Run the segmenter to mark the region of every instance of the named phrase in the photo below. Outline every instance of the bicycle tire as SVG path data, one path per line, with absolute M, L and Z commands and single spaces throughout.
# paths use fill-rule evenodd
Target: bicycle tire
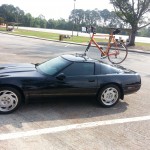
M 114 42 L 113 45 L 112 43 L 108 52 L 108 60 L 113 64 L 119 64 L 123 62 L 126 58 L 128 54 L 128 50 L 125 44 L 124 43 L 120 43 L 116 45 Z

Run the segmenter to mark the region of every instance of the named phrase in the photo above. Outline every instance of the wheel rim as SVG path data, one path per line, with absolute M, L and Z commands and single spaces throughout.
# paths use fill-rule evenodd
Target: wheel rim
M 8 90 L 3 90 L 5 91 L 0 91 L 0 111 L 5 112 L 11 111 L 12 110 L 16 107 L 18 103 L 18 99 L 17 95 L 13 92 Z
M 114 45 L 113 44 L 110 48 L 108 54 L 108 58 L 111 63 L 115 64 L 119 64 L 123 62 L 126 58 L 128 54 L 128 51 L 125 45 L 123 43 L 118 46 Z
M 115 103 L 118 99 L 118 93 L 117 89 L 116 89 L 112 87 L 105 89 L 102 94 L 101 96 L 101 100 L 105 105 L 110 106 L 114 104 L 115 104 Z

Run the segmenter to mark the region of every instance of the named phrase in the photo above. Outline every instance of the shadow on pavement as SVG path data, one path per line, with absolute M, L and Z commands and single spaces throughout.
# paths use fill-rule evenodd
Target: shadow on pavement
M 42 121 L 42 122 L 46 121 L 50 121 L 74 119 L 86 119 L 96 117 L 104 116 L 122 113 L 123 112 L 127 110 L 127 108 L 128 104 L 126 102 L 122 101 L 121 101 L 116 105 L 110 108 L 104 108 L 99 105 L 98 104 L 95 99 L 95 98 L 90 97 L 86 98 L 81 98 L 76 97 L 72 98 L 54 98 L 50 100 L 46 99 L 46 101 L 42 102 L 42 100 L 36 99 L 32 100 L 29 104 L 23 105 L 18 110 L 11 114 L 5 115 L 0 115 L 1 120 L 0 123 L 1 128 L 2 126 L 10 124 L 18 128 L 21 128 L 23 123 L 37 122 Z

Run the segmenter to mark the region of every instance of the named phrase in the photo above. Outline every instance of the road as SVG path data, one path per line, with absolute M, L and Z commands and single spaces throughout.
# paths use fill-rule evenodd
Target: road
M 128 68 L 136 71 L 141 75 L 142 81 L 142 88 L 136 93 L 125 97 L 124 101 L 120 101 L 116 106 L 108 109 L 97 106 L 95 100 L 90 98 L 86 99 L 78 99 L 74 98 L 68 99 L 53 99 L 46 103 L 38 102 L 40 103 L 32 103 L 22 106 L 19 110 L 12 114 L 6 115 L 0 115 L 0 149 L 3 150 L 28 150 L 32 149 L 45 150 L 89 150 L 120 150 L 124 149 L 133 150 L 150 149 L 150 110 L 149 112 L 150 104 L 150 68 L 149 70 L 150 62 L 150 55 L 135 53 L 129 53 L 128 58 L 121 64 Z M 49 58 L 52 58 L 61 54 L 66 54 L 81 53 L 85 50 L 84 46 L 75 45 L 71 44 L 67 44 L 28 38 L 9 35 L 4 34 L 0 34 L 0 63 L 34 63 L 41 62 Z M 98 51 L 92 47 L 88 53 L 89 57 L 98 58 Z

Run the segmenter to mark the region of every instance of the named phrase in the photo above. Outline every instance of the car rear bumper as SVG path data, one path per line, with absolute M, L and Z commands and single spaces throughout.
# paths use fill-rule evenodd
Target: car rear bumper
M 140 89 L 141 85 L 142 84 L 136 84 L 134 85 L 129 85 L 124 88 L 124 94 L 127 95 L 127 94 L 131 94 L 138 91 Z

